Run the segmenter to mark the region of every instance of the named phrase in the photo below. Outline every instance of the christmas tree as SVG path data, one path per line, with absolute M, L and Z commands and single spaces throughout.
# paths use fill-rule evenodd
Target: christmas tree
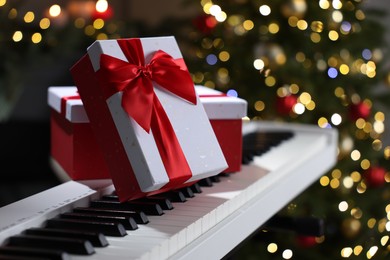
M 385 258 L 390 250 L 389 236 L 390 226 L 389 218 L 390 178 L 389 168 L 390 146 L 386 146 L 383 141 L 386 101 L 388 94 L 376 94 L 375 86 L 386 83 L 387 72 L 384 68 L 386 49 L 383 26 L 375 18 L 383 17 L 384 11 L 364 9 L 363 1 L 322 0 L 318 1 L 292 0 L 262 1 L 241 0 L 221 1 L 202 0 L 199 5 L 201 9 L 200 15 L 191 21 L 191 26 L 178 28 L 177 34 L 195 83 L 205 85 L 245 99 L 249 102 L 248 115 L 253 120 L 270 120 L 314 124 L 322 128 L 338 128 L 340 137 L 338 163 L 333 169 L 287 206 L 279 213 L 289 216 L 313 216 L 325 219 L 325 231 L 323 236 L 318 237 L 282 232 L 260 232 L 233 256 L 239 258 L 246 257 L 250 259 L 296 259 Z
M 33 67 L 56 62 L 66 56 L 83 53 L 88 45 L 95 39 L 152 36 L 174 34 L 177 39 L 195 83 L 205 85 L 248 100 L 248 115 L 251 120 L 268 120 L 314 124 L 322 128 L 338 128 L 340 140 L 338 163 L 333 169 L 283 209 L 279 214 L 300 217 L 311 216 L 325 219 L 325 234 L 319 237 L 307 236 L 287 232 L 260 231 L 231 257 L 239 259 L 332 259 L 348 258 L 384 259 L 390 250 L 389 234 L 390 228 L 390 183 L 390 148 L 383 139 L 385 132 L 385 111 L 387 107 L 388 91 L 377 93 L 378 85 L 388 85 L 388 75 L 384 64 L 387 58 L 384 29 L 378 20 L 386 14 L 379 10 L 368 10 L 362 0 L 322 0 L 316 1 L 294 0 L 277 0 L 271 1 L 239 0 L 217 1 L 203 0 L 194 6 L 200 10 L 197 17 L 180 20 L 168 19 L 155 28 L 149 28 L 138 22 L 117 20 L 106 0 L 92 1 L 68 1 L 65 6 L 53 5 L 45 7 L 46 12 L 37 14 L 22 7 L 29 1 L 12 1 L 0 0 L 1 39 L 0 90 L 0 121 L 6 118 L 27 79 L 23 76 Z M 194 1 L 186 2 L 193 5 Z

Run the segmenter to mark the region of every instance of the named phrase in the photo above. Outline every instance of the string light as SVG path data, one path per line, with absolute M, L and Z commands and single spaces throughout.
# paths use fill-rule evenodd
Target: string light
M 261 15 L 266 16 L 270 15 L 271 13 L 271 8 L 267 5 L 262 5 L 259 7 L 259 11 Z
M 359 256 L 363 250 L 363 247 L 361 245 L 357 245 L 356 247 L 355 245 L 353 252 L 355 256 Z
M 327 176 L 323 176 L 321 177 L 319 183 L 320 181 L 321 186 L 325 186 L 324 187 L 329 185 L 330 181 L 329 177 Z
M 256 59 L 253 63 L 253 65 L 255 69 L 260 70 L 264 69 L 265 64 L 263 60 L 261 59 Z
M 284 259 L 291 259 L 293 256 L 293 251 L 291 249 L 287 249 L 283 251 L 282 256 Z
M 230 55 L 229 52 L 225 51 L 223 51 L 219 53 L 218 58 L 223 62 L 225 62 L 229 60 L 230 59 Z
M 94 19 L 93 25 L 94 29 L 98 30 L 103 28 L 105 23 L 104 24 L 104 20 L 99 18 L 95 20 Z
M 49 28 L 50 26 L 50 20 L 47 18 L 42 18 L 39 23 L 40 28 L 44 30 Z
M 343 212 L 348 210 L 348 203 L 345 201 L 343 201 L 339 203 L 338 207 L 339 211 Z
M 336 124 L 336 126 L 341 124 L 342 120 L 342 118 L 340 114 L 336 113 L 334 113 L 331 117 L 331 121 L 335 126 Z
M 381 245 L 384 246 L 388 243 L 389 239 L 389 237 L 390 236 L 386 235 L 382 237 L 381 240 Z
M 350 247 L 346 247 L 342 249 L 341 252 L 341 257 L 348 258 L 352 255 L 353 251 L 354 250 Z
M 338 32 L 334 30 L 330 30 L 328 34 L 329 39 L 332 41 L 337 41 L 339 37 L 339 36 Z
M 26 23 L 30 23 L 34 21 L 35 17 L 34 13 L 30 11 L 26 13 L 24 17 L 24 22 Z
M 61 7 L 59 5 L 55 4 L 56 5 L 52 5 L 49 9 L 49 15 L 52 17 L 58 17 L 61 13 Z
M 108 2 L 105 0 L 98 0 L 96 3 L 96 7 L 95 7 L 97 12 L 103 13 L 107 11 L 108 7 Z
M 256 111 L 263 111 L 265 108 L 265 103 L 262 101 L 259 100 L 255 102 L 254 107 Z
M 330 6 L 330 2 L 327 0 L 319 0 L 319 4 L 320 8 L 324 9 L 328 9 Z
M 338 72 L 336 68 L 331 67 L 331 68 L 328 69 L 328 75 L 329 77 L 334 79 L 335 78 L 338 76 Z
M 14 8 L 13 8 L 9 11 L 8 16 L 8 18 L 11 19 L 15 19 L 17 17 L 18 13 L 16 9 Z
M 378 251 L 378 247 L 377 246 L 373 246 L 368 250 L 366 255 L 367 259 L 371 259 L 376 253 Z
M 332 17 L 333 21 L 337 23 L 341 23 L 343 20 L 343 14 L 339 11 L 337 10 L 332 12 Z
M 42 35 L 41 34 L 37 32 L 38 33 L 34 33 L 31 38 L 31 41 L 35 44 L 39 43 L 39 41 L 40 43 L 42 39 Z
M 278 247 L 276 243 L 270 243 L 269 245 L 268 243 L 267 250 L 269 253 L 273 253 L 277 252 L 278 248 Z
M 14 42 L 20 42 L 22 40 L 23 36 L 22 32 L 20 31 L 15 31 L 12 38 Z

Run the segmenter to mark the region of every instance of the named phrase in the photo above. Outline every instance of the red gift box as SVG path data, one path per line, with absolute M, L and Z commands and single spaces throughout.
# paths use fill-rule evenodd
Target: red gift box
M 48 102 L 51 108 L 50 124 L 51 130 L 51 155 L 53 166 L 58 176 L 64 180 L 72 179 L 77 180 L 102 179 L 109 178 L 109 172 L 102 153 L 95 139 L 81 100 L 78 94 L 76 87 L 50 87 L 48 93 Z
M 227 168 L 226 161 L 203 106 L 200 102 L 174 37 L 158 37 L 152 38 L 109 40 L 96 41 L 89 47 L 87 53 L 70 69 L 90 122 L 91 128 L 106 163 L 108 171 L 120 200 L 132 199 L 159 192 L 215 175 Z
M 221 92 L 202 86 L 196 86 L 196 90 L 204 107 L 225 157 L 229 167 L 223 171 L 226 173 L 232 173 L 240 171 L 242 159 L 242 120 L 247 114 L 247 102 L 239 97 L 229 96 Z
M 51 154 L 52 162 L 57 174 L 64 180 L 85 180 L 110 178 L 109 172 L 102 153 L 97 144 L 82 102 L 80 98 L 76 87 L 72 86 L 53 86 L 48 89 L 48 102 L 51 108 Z M 242 151 L 242 118 L 246 116 L 247 106 L 247 102 L 240 98 L 228 96 L 221 92 L 202 86 L 196 85 L 195 89 L 200 98 L 228 164 L 228 168 L 223 172 L 228 173 L 232 173 L 240 171 L 241 167 Z

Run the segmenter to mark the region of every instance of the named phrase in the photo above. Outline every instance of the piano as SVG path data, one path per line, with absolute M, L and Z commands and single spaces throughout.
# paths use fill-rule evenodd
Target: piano
M 337 152 L 338 134 L 336 129 L 323 129 L 313 125 L 252 121 L 243 124 L 243 164 L 240 172 L 220 175 L 200 181 L 192 186 L 153 198 L 128 202 L 128 207 L 118 209 L 110 204 L 117 204 L 114 188 L 110 180 L 77 181 L 65 180 L 59 185 L 0 208 L 0 259 L 41 259 L 217 259 L 221 259 L 266 222 L 293 199 L 337 163 Z M 91 228 L 96 222 L 99 227 Z M 95 219 L 103 216 L 104 220 Z

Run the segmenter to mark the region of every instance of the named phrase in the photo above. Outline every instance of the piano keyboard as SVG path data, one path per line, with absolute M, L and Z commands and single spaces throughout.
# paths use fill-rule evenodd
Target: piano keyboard
M 287 124 L 278 124 L 267 122 L 250 122 L 244 124 L 243 133 L 244 143 L 243 156 L 244 164 L 241 171 L 233 174 L 218 176 L 204 180 L 187 189 L 156 196 L 153 201 L 141 201 L 126 203 L 126 209 L 118 207 L 113 186 L 109 180 L 101 180 L 80 182 L 70 181 L 6 206 L 0 209 L 0 259 L 31 259 L 44 259 L 213 259 L 220 259 L 258 228 L 290 201 L 335 164 L 337 155 L 337 131 L 333 129 L 321 129 L 315 126 Z M 90 218 L 92 206 L 98 217 Z M 110 207 L 110 213 L 101 212 Z M 277 140 L 275 136 L 286 140 Z

